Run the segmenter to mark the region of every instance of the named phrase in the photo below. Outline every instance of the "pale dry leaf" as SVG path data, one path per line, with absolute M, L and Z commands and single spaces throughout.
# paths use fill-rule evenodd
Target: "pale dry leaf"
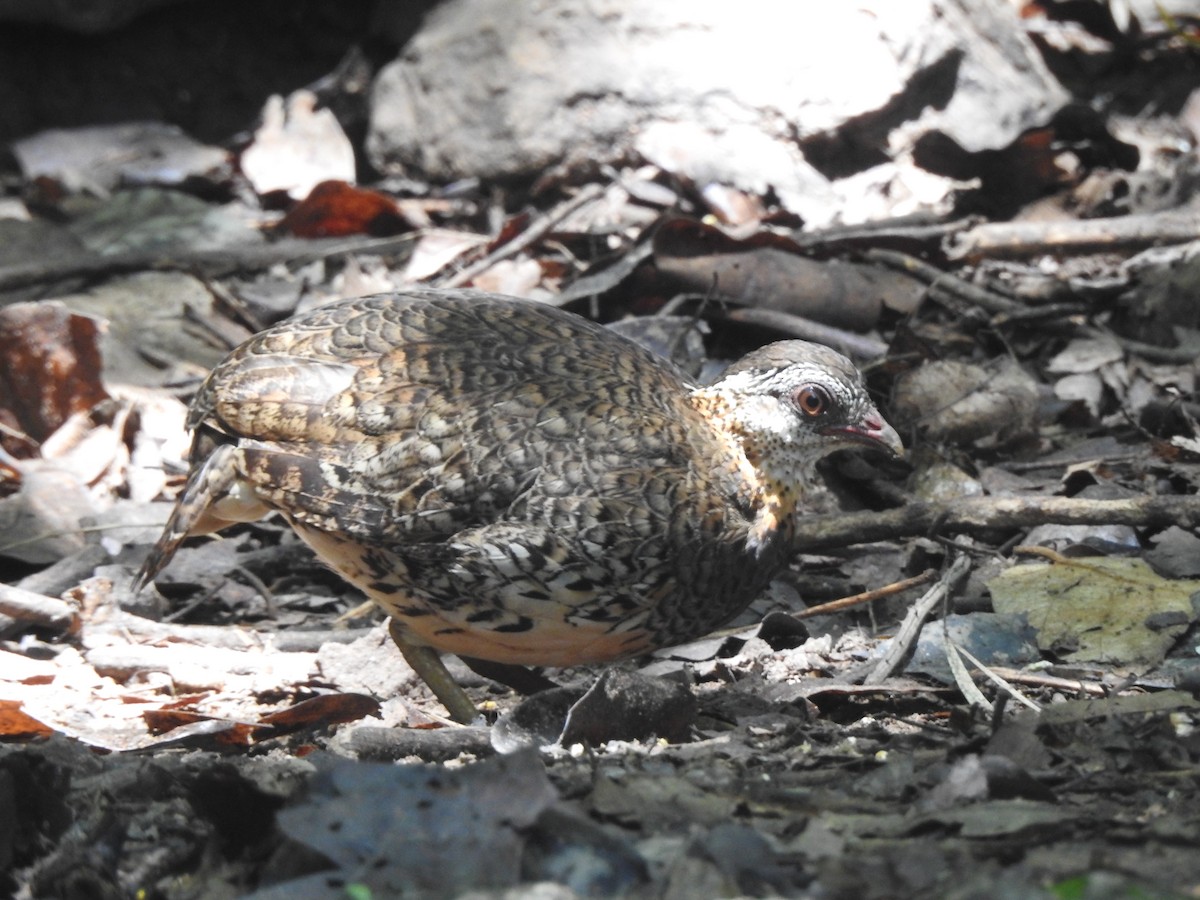
M 920 457 L 914 455 L 915 470 L 909 484 L 909 489 L 916 498 L 932 502 L 946 502 L 961 498 L 981 496 L 985 493 L 982 484 L 963 469 L 950 461 L 934 457 L 928 462 L 921 453 Z
M 948 360 L 930 362 L 902 376 L 897 381 L 893 406 L 897 418 L 916 427 L 932 439 L 964 443 L 992 436 L 1011 437 L 1029 432 L 1034 428 L 1039 402 L 1038 384 L 1018 363 L 1006 359 L 989 368 Z
M 1073 340 L 1046 364 L 1047 371 L 1057 374 L 1093 373 L 1099 371 L 1103 366 L 1122 361 L 1124 357 L 1124 350 L 1115 338 L 1105 336 L 1094 338 L 1081 338 Z
M 1200 538 L 1191 532 L 1177 526 L 1172 526 L 1150 540 L 1154 547 L 1145 554 L 1145 559 L 1157 572 L 1165 577 L 1176 577 L 1195 578 L 1200 577 Z
M 129 385 L 113 386 L 112 394 L 128 408 L 131 414 L 136 413 L 137 428 L 133 433 L 125 481 L 129 498 L 136 502 L 149 502 L 162 494 L 168 482 L 168 470 L 176 472 L 184 471 L 191 441 L 186 428 L 187 408 L 182 402 L 161 392 Z
M 1173 436 L 1170 441 L 1172 445 L 1200 457 L 1200 438 L 1180 436 Z
M 403 272 L 403 281 L 410 283 L 415 283 L 434 275 L 466 254 L 486 244 L 486 238 L 481 235 L 446 229 L 430 229 L 421 234 Z
M 1059 399 L 1070 402 L 1075 401 L 1082 402 L 1093 416 L 1098 416 L 1101 411 L 1101 402 L 1103 397 L 1104 385 L 1100 376 L 1095 373 L 1081 373 L 1063 376 L 1054 383 L 1054 392 Z
M 95 425 L 86 414 L 79 413 L 72 417 L 42 445 L 43 459 L 53 461 L 53 467 L 73 474 L 80 484 L 97 485 L 105 480 L 109 486 L 123 484 L 128 458 L 128 451 L 117 429 L 109 425 Z M 116 478 L 106 478 L 107 474 L 116 472 Z
M 501 260 L 473 279 L 473 286 L 479 289 L 519 297 L 532 298 L 541 284 L 543 273 L 541 266 L 537 260 L 526 257 L 513 260 Z
M 987 774 L 978 754 L 968 754 L 955 761 L 946 772 L 942 780 L 933 786 L 926 796 L 922 798 L 918 805 L 922 811 L 930 811 L 956 808 L 978 801 L 986 799 L 989 795 Z
M 953 642 L 948 633 L 943 632 L 944 653 L 955 683 L 963 697 L 971 707 L 987 711 L 991 705 L 971 677 L 963 661 L 962 650 Z
M 255 134 L 253 143 L 241 155 L 241 169 L 259 194 L 285 190 L 292 199 L 303 199 L 319 183 L 332 180 L 352 183 L 357 179 L 353 147 L 330 109 L 317 109 L 317 97 L 308 90 L 298 90 L 285 99 L 277 95 L 270 97 L 263 111 L 263 122 Z
M 349 255 L 343 270 L 334 277 L 332 287 L 342 297 L 360 297 L 394 290 L 396 286 L 389 269 L 376 257 L 370 262 L 360 260 L 356 255 Z
M 60 182 L 71 192 L 87 190 L 104 194 L 123 182 L 141 184 L 179 184 L 189 178 L 203 177 L 228 165 L 228 155 L 225 150 L 199 143 L 176 126 L 158 122 L 131 122 L 119 124 L 43 131 L 12 143 L 12 150 L 27 180 L 48 177 Z
M 20 490 L 13 495 L 0 499 L 0 555 L 35 564 L 53 563 L 84 548 L 88 543 L 83 524 L 102 508 L 92 492 L 71 472 L 46 465 L 23 466 Z

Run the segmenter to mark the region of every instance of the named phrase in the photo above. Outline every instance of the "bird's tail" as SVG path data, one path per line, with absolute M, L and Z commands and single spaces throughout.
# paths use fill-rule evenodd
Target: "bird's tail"
M 237 464 L 238 448 L 230 443 L 216 446 L 203 465 L 193 471 L 161 535 L 134 580 L 133 589 L 136 593 L 158 575 L 169 563 L 184 539 L 189 536 L 212 533 L 237 522 L 256 521 L 264 516 L 267 510 L 253 493 L 253 488 L 241 476 Z

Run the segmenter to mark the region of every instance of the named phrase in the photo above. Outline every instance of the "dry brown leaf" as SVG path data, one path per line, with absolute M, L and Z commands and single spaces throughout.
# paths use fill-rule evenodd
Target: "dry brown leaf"
M 98 340 L 102 325 L 95 318 L 71 313 L 61 303 L 43 301 L 14 304 L 0 309 L 0 357 L 5 364 L 0 370 L 0 426 L 0 446 L 17 457 L 34 456 L 39 444 L 64 424 L 73 414 L 85 412 L 109 397 L 101 381 L 102 366 Z
M 711 226 L 680 218 L 665 222 L 654 235 L 654 258 L 657 269 L 689 290 L 733 299 L 746 305 L 782 311 L 829 325 L 857 331 L 867 331 L 875 325 L 885 304 L 898 309 L 914 309 L 924 289 L 907 275 L 862 264 L 834 260 L 822 261 L 804 257 L 794 242 L 768 232 L 740 241 Z
M 915 427 L 933 439 L 964 443 L 995 435 L 1007 438 L 1030 432 L 1034 425 L 1039 402 L 1038 384 L 1018 363 L 1002 360 L 998 370 L 950 360 L 931 362 L 900 377 L 896 385 L 893 410 L 900 424 Z
M 317 184 L 304 200 L 291 209 L 276 227 L 278 231 L 305 238 L 316 238 L 364 234 L 383 236 L 401 233 L 409 227 L 394 201 L 386 195 L 376 191 L 358 188 L 344 182 L 329 180 Z
M 447 229 L 430 229 L 421 235 L 405 268 L 403 276 L 405 281 L 416 282 L 430 277 L 468 253 L 487 243 L 487 238 L 480 235 Z
M 53 730 L 35 718 L 30 716 L 22 710 L 22 704 L 18 701 L 0 699 L 0 735 L 7 739 L 17 739 L 21 740 L 38 737 L 48 737 L 53 734 Z
M 262 716 L 261 723 L 274 727 L 279 732 L 283 732 L 345 722 L 355 721 L 366 716 L 379 716 L 380 702 L 364 694 L 350 693 L 321 694 L 302 701 L 288 708 Z

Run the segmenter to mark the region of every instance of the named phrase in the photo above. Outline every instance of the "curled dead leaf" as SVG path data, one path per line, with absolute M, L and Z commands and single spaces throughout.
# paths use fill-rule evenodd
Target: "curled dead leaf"
M 756 307 L 781 311 L 830 325 L 857 331 L 867 331 L 875 325 L 884 306 L 905 310 L 915 309 L 924 289 L 916 280 L 905 274 L 868 265 L 833 260 L 825 261 L 805 257 L 794 242 L 772 233 L 762 233 L 741 241 L 731 237 L 718 229 L 687 219 L 674 219 L 662 224 L 654 236 L 654 259 L 657 270 L 697 293 L 712 293 Z
M 928 363 L 901 376 L 897 381 L 892 409 L 897 420 L 923 433 L 932 440 L 965 443 L 1000 434 L 1006 438 L 1030 432 L 1034 428 L 1039 402 L 1038 384 L 1018 363 L 1008 360 L 1000 362 L 997 370 L 956 361 L 942 360 Z

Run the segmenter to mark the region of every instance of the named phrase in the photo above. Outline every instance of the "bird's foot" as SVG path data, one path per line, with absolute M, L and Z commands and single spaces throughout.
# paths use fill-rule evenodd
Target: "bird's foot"
M 556 682 L 525 666 L 494 662 L 473 657 L 461 656 L 463 663 L 478 675 L 506 686 L 523 695 L 531 695 L 560 686 Z

